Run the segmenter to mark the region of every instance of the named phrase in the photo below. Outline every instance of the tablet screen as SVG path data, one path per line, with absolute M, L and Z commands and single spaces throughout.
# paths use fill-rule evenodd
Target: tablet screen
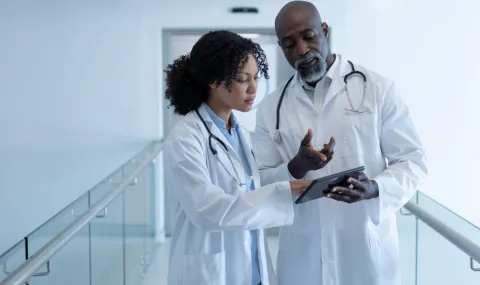
M 356 173 L 365 171 L 365 166 L 355 168 L 351 169 L 334 174 L 316 179 L 312 183 L 305 191 L 301 196 L 299 196 L 295 202 L 297 204 L 304 203 L 313 200 L 321 198 L 325 196 L 325 192 L 330 188 L 329 185 L 342 183 L 350 176 Z

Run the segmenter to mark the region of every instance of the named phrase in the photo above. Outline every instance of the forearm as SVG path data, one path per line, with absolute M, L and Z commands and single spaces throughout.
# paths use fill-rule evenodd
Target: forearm
M 289 182 L 281 182 L 261 187 L 249 192 L 241 192 L 236 195 L 232 195 L 224 193 L 216 193 L 215 195 L 201 199 L 189 199 L 189 205 L 185 204 L 185 198 L 183 202 L 185 206 L 184 209 L 189 219 L 198 227 L 210 231 L 216 231 L 236 229 L 253 230 L 281 226 L 287 225 L 293 223 L 293 201 Z
M 276 167 L 265 167 L 261 169 L 260 170 L 261 181 L 262 185 L 266 185 L 282 181 L 292 181 L 296 180 L 296 178 L 292 176 L 289 170 L 289 163 L 287 162 L 288 163 L 283 163 Z

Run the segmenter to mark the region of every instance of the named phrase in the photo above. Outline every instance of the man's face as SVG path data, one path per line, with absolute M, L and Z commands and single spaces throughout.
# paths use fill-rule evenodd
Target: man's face
M 303 10 L 285 14 L 280 20 L 277 26 L 277 32 L 278 42 L 283 51 L 286 58 L 290 65 L 298 71 L 303 80 L 309 83 L 315 83 L 321 79 L 327 71 L 327 63 L 326 59 L 329 54 L 329 49 L 326 35 L 328 35 L 328 27 L 325 23 L 321 24 L 319 17 L 316 17 L 307 11 Z

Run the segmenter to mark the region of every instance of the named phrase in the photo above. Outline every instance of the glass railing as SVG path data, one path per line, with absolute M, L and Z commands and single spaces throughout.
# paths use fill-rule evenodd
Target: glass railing
M 443 285 L 449 284 L 476 285 L 480 284 L 480 265 L 471 260 L 469 256 L 429 226 L 404 209 L 398 214 L 398 221 L 400 245 L 400 253 L 402 269 L 402 285 Z M 451 211 L 431 198 L 419 192 L 411 202 L 416 204 L 423 209 L 438 219 L 444 224 L 476 244 L 480 246 L 480 229 Z
M 29 280 L 28 285 L 53 285 L 60 284 L 83 285 L 133 285 L 140 284 L 148 266 L 151 262 L 152 253 L 155 244 L 154 239 L 155 230 L 154 209 L 156 186 L 155 180 L 156 164 L 150 162 L 147 167 L 143 169 L 122 193 L 118 196 L 93 219 L 70 239 L 64 247 Z M 0 257 L 0 283 L 22 265 L 29 258 L 88 211 L 91 207 L 114 189 L 139 168 L 139 164 L 158 152 L 161 142 L 155 142 L 148 145 L 131 160 L 124 164 L 113 173 L 10 249 Z

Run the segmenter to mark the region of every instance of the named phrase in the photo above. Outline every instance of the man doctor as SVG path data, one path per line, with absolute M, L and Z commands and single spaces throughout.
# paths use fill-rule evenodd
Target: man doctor
M 301 1 L 293 1 L 285 5 L 277 15 L 275 26 L 278 41 L 288 61 L 296 70 L 294 77 L 262 101 L 257 112 L 257 124 L 253 136 L 253 147 L 264 184 L 291 179 L 314 179 L 360 166 L 366 166 L 365 172 L 353 176 L 348 183 L 331 188 L 323 198 L 295 206 L 294 224 L 280 229 L 277 271 L 279 285 L 400 285 L 399 255 L 397 227 L 395 214 L 414 194 L 427 175 L 427 166 L 423 147 L 415 129 L 411 114 L 393 82 L 330 51 L 327 41 L 329 30 L 312 3 Z M 354 70 L 362 72 L 365 76 L 366 88 L 361 74 L 354 75 L 345 83 L 343 78 Z M 277 110 L 284 87 L 285 91 L 278 113 L 278 132 L 277 127 Z

